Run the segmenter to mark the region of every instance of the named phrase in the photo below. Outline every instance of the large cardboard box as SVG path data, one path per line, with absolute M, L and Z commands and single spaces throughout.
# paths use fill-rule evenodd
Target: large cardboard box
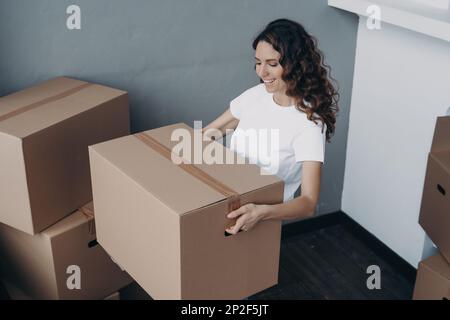
M 450 116 L 437 118 L 437 120 L 431 150 L 429 155 L 422 199 L 419 222 L 430 238 L 436 245 L 446 260 L 450 263 L 450 165 Z
M 89 148 L 98 240 L 105 249 L 139 284 L 154 299 L 240 299 L 277 284 L 279 260 L 281 221 L 265 220 L 248 232 L 241 232 L 233 236 L 225 236 L 225 228 L 235 223 L 226 217 L 229 211 L 245 203 L 273 204 L 282 202 L 284 185 L 282 180 L 272 175 L 261 175 L 260 168 L 253 164 L 193 164 L 188 152 L 180 154 L 187 163 L 178 165 L 171 161 L 182 141 L 172 141 L 171 136 L 175 129 L 183 129 L 191 134 L 183 136 L 191 142 L 191 152 L 195 149 L 193 129 L 184 124 L 176 124 L 94 145 Z M 211 143 L 225 154 L 234 156 L 233 152 L 216 142 L 203 142 L 203 151 Z
M 420 262 L 416 279 L 413 298 L 415 300 L 435 300 L 450 299 L 450 266 L 444 258 L 439 253 Z
M 60 77 L 4 97 L 0 99 L 0 222 L 31 234 L 38 233 L 74 211 L 92 199 L 89 168 L 88 145 L 129 134 L 129 114 L 127 92 L 100 85 L 68 78 Z
M 92 202 L 39 234 L 32 236 L 3 224 L 0 225 L 0 250 L 2 258 L 0 264 L 2 277 L 19 288 L 28 296 L 33 299 L 101 299 L 127 285 L 132 282 L 131 278 L 116 265 L 96 241 L 95 228 L 92 207 Z

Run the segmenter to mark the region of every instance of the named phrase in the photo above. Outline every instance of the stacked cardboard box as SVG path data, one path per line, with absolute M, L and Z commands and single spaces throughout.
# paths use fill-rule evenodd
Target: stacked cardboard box
M 419 265 L 413 299 L 418 300 L 435 300 L 450 299 L 450 268 L 448 262 L 444 259 L 442 255 L 438 254 L 421 261 Z
M 60 77 L 4 97 L 0 98 L 0 221 L 0 259 L 4 275 L 21 287 L 25 293 L 36 299 L 102 298 L 130 282 L 130 278 L 119 270 L 99 246 L 91 247 L 96 236 L 88 232 L 88 227 L 93 225 L 93 217 L 86 217 L 79 209 L 92 200 L 88 151 L 87 146 L 129 134 L 129 114 L 127 93 L 117 89 L 64 77 Z M 81 289 L 68 291 L 66 280 L 71 276 L 68 266 L 79 266 L 81 273 Z
M 31 88 L 0 98 L 0 222 L 31 234 L 40 232 L 90 201 L 92 197 L 87 146 L 103 141 L 128 134 L 129 130 L 127 92 L 87 82 L 62 77 L 47 81 Z
M 447 291 L 449 287 L 450 262 L 450 151 L 450 116 L 437 118 L 437 120 L 431 150 L 429 154 L 420 213 L 419 222 L 431 240 L 435 243 L 441 253 L 420 263 L 417 277 L 414 298 L 419 299 L 432 299 L 445 297 L 448 292 L 442 293 L 442 285 L 447 286 Z M 433 281 L 436 277 L 440 277 L 442 281 Z
M 189 155 L 194 155 L 198 143 L 202 144 L 200 150 L 215 150 L 227 160 L 237 156 L 217 142 L 195 141 L 193 130 L 185 124 L 175 124 L 116 139 L 89 147 L 93 191 L 98 241 L 105 249 L 137 282 L 154 299 L 242 299 L 276 284 L 278 277 L 281 225 L 279 221 L 269 220 L 258 223 L 252 230 L 231 236 L 225 234 L 226 227 L 235 222 L 225 218 L 228 212 L 246 203 L 257 203 L 273 204 L 282 202 L 284 184 L 282 180 L 272 175 L 262 175 L 259 166 L 252 164 L 235 164 L 244 162 L 241 158 L 232 164 L 207 163 L 194 163 Z M 172 140 L 173 134 L 184 136 L 185 142 Z M 179 153 L 175 152 L 180 146 L 182 142 L 186 149 Z
M 2 252 L 1 271 L 3 276 L 33 299 L 98 299 L 106 296 L 130 283 L 132 279 L 116 265 L 96 241 L 94 218 L 92 203 L 89 204 L 38 234 L 33 236 L 2 224 L 0 228 L 0 252 Z

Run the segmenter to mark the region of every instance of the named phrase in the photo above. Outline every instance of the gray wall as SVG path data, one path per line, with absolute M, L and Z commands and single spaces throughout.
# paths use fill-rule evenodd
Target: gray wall
M 341 110 L 334 139 L 327 146 L 321 197 L 318 214 L 329 213 L 340 209 L 343 180 L 349 109 L 353 75 L 357 20 L 356 16 L 328 7 L 326 0 L 138 0 L 0 0 L 0 96 L 61 74 L 100 83 L 126 90 L 130 93 L 132 128 L 133 132 L 177 122 L 185 122 L 193 126 L 193 120 L 201 120 L 206 124 L 226 110 L 230 100 L 249 87 L 259 83 L 253 68 L 252 39 L 267 23 L 276 18 L 285 17 L 299 21 L 319 40 L 319 44 L 333 70 L 332 74 L 339 82 L 341 98 Z M 82 30 L 68 30 L 66 26 L 66 7 L 74 3 L 81 6 Z

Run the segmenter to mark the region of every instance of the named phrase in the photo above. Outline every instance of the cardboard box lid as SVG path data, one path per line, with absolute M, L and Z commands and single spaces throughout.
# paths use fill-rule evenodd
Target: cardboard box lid
M 423 266 L 438 274 L 448 280 L 450 280 L 450 264 L 448 264 L 446 260 L 440 255 L 442 254 L 437 254 L 435 255 L 430 257 L 420 262 Z
M 450 150 L 450 116 L 445 116 L 441 117 L 438 117 L 436 123 L 433 139 L 431 150 L 431 152 L 438 152 L 448 150 Z
M 95 233 L 94 216 L 94 211 L 93 202 L 90 202 L 81 208 L 76 211 L 72 214 L 63 219 L 41 232 L 45 236 L 49 238 L 53 238 L 75 228 L 80 225 L 87 223 L 91 223 L 92 233 Z
M 2 132 L 19 138 L 23 138 L 71 117 L 88 110 L 116 97 L 126 94 L 127 92 L 100 85 L 86 82 L 65 77 L 59 77 L 44 82 L 37 85 L 0 98 L 0 132 Z
M 135 134 L 91 146 L 90 148 L 119 170 L 125 174 L 175 212 L 180 215 L 228 198 L 223 194 L 216 190 L 195 176 L 187 172 L 182 168 L 169 160 L 139 139 Z M 261 175 L 261 168 L 254 164 L 195 164 L 196 167 L 214 179 L 220 182 L 240 195 L 276 183 L 284 183 L 281 179 L 273 175 Z M 185 124 L 180 123 L 143 132 L 170 150 L 180 142 L 171 140 L 171 135 L 174 129 L 185 129 L 190 130 L 192 143 L 194 130 Z M 204 142 L 204 146 L 210 143 L 218 144 L 218 148 L 222 148 L 224 153 L 235 153 L 216 142 Z

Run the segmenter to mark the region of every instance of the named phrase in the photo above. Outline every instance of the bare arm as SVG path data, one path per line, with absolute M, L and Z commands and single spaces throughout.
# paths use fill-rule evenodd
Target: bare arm
M 220 131 L 222 134 L 222 138 L 225 134 L 227 129 L 235 129 L 240 121 L 234 117 L 231 113 L 229 107 L 224 113 L 212 122 L 202 129 L 202 133 L 208 135 L 207 130 L 211 129 L 215 129 Z
M 243 205 L 238 209 L 228 214 L 227 217 L 231 219 L 237 218 L 235 225 L 225 230 L 229 233 L 235 234 L 240 230 L 246 231 L 252 229 L 260 220 L 274 219 L 278 220 L 307 218 L 313 216 L 319 199 L 322 163 L 317 161 L 305 161 L 302 165 L 302 180 L 301 195 L 298 197 L 284 203 L 273 205 L 259 205 L 251 203 Z
M 266 208 L 267 210 L 263 217 L 263 220 L 270 219 L 278 219 L 280 220 L 289 219 L 308 218 L 313 216 L 319 199 L 320 186 L 322 163 L 315 161 L 305 161 L 302 165 L 302 178 L 301 195 L 298 197 L 284 203 L 274 205 L 270 205 Z

